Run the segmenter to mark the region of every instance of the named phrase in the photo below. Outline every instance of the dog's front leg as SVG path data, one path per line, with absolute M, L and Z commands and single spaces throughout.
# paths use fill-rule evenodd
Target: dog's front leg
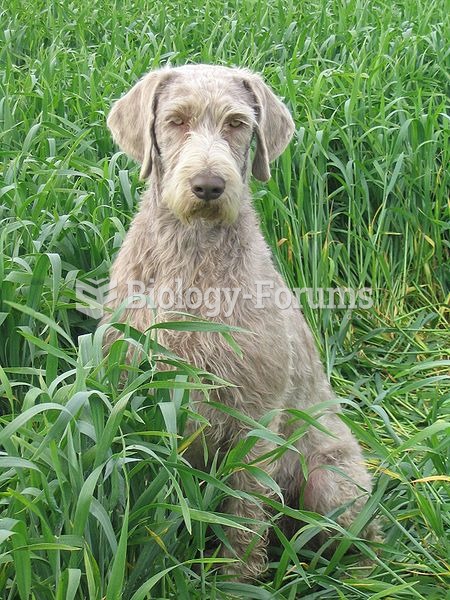
M 260 501 L 256 497 L 255 501 L 231 497 L 224 502 L 223 510 L 230 515 L 252 519 L 261 523 L 245 524 L 249 531 L 232 528 L 228 529 L 227 534 L 233 553 L 226 548 L 223 553 L 226 557 L 237 558 L 241 561 L 226 566 L 225 571 L 243 580 L 257 577 L 267 569 L 267 556 L 268 534 L 267 527 L 264 523 L 267 519 L 267 515 Z M 235 471 L 231 477 L 231 485 L 234 489 L 241 490 L 251 495 L 253 493 L 267 497 L 273 496 L 274 492 L 260 481 L 248 470 L 244 466 L 240 469 Z M 269 441 L 259 439 L 244 461 L 249 463 L 273 450 L 273 446 Z M 275 469 L 274 463 L 267 462 L 255 464 L 271 476 Z

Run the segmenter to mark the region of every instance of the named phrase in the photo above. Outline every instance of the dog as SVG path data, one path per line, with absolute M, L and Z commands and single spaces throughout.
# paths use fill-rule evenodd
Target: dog
M 227 340 L 215 332 L 160 330 L 158 341 L 190 363 L 234 384 L 212 392 L 214 402 L 235 409 L 257 421 L 269 414 L 274 415 L 269 426 L 274 434 L 288 440 L 299 426 L 288 409 L 311 411 L 319 403 L 330 403 L 319 419 L 320 427 L 310 426 L 278 460 L 269 459 L 276 444 L 266 436 L 257 438 L 245 460 L 256 464 L 275 480 L 283 492 L 285 502 L 298 507 L 301 491 L 304 509 L 327 514 L 346 504 L 336 521 L 345 528 L 352 524 L 371 492 L 371 478 L 365 466 L 359 444 L 340 417 L 334 395 L 326 377 L 310 331 L 293 296 L 272 262 L 271 252 L 261 233 L 249 190 L 250 175 L 263 182 L 270 178 L 270 163 L 284 151 L 294 134 L 294 123 L 289 111 L 259 75 L 245 69 L 210 65 L 190 65 L 174 68 L 164 68 L 148 73 L 114 104 L 107 121 L 115 141 L 124 152 L 141 164 L 140 177 L 149 182 L 139 208 L 111 270 L 111 286 L 116 295 L 107 304 L 111 311 L 123 306 L 120 319 L 143 332 L 156 320 L 178 319 L 166 299 L 181 295 L 184 313 L 241 328 L 233 335 L 242 353 L 233 352 Z M 245 437 L 251 427 L 208 402 L 198 391 L 190 395 L 196 409 L 210 424 L 205 436 L 210 455 L 228 450 Z M 267 566 L 267 533 L 255 528 L 229 528 L 228 539 L 238 559 L 248 553 L 247 560 L 227 567 L 242 580 L 259 576 Z M 260 502 L 229 496 L 222 509 L 230 514 L 264 521 L 264 509 Z M 231 475 L 231 486 L 244 492 L 270 496 L 273 491 L 244 467 Z M 144 282 L 160 300 L 156 308 L 124 306 L 129 295 L 129 281 Z M 189 458 L 194 465 L 201 465 L 203 452 L 193 444 Z M 217 291 L 215 314 L 205 299 L 213 290 Z M 363 533 L 368 539 L 375 539 L 376 526 L 369 523 Z M 110 345 L 121 333 L 110 327 L 105 340 Z M 301 468 L 300 455 L 308 468 Z

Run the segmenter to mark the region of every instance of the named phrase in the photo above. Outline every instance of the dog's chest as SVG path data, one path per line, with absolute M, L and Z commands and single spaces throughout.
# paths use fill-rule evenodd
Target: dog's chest
M 170 237 L 167 229 L 159 232 L 155 256 L 152 286 L 152 297 L 158 321 L 189 320 L 189 316 L 213 323 L 210 331 L 159 330 L 160 340 L 163 345 L 195 365 L 213 372 L 238 385 L 244 385 L 262 393 L 263 389 L 275 389 L 279 391 L 286 384 L 277 382 L 272 374 L 271 381 L 266 381 L 264 374 L 276 372 L 285 373 L 289 360 L 289 351 L 285 343 L 286 331 L 283 312 L 276 309 L 274 290 L 283 284 L 272 264 L 268 250 L 263 240 L 256 234 L 250 241 L 240 229 L 231 232 L 224 229 L 201 231 L 194 228 L 190 230 L 183 230 L 181 237 Z M 239 360 L 226 338 L 213 329 L 217 323 L 243 328 L 247 333 L 232 333 L 236 338 L 245 358 Z

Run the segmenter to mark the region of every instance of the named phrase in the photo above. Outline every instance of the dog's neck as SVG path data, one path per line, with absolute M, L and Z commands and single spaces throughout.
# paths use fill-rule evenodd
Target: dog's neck
M 249 189 L 243 199 L 238 217 L 232 224 L 220 223 L 197 218 L 188 224 L 182 223 L 167 207 L 159 202 L 158 183 L 153 179 L 143 197 L 143 204 L 139 216 L 148 220 L 145 224 L 141 222 L 141 227 L 145 225 L 149 234 L 145 236 L 147 248 L 142 248 L 148 259 L 154 263 L 155 275 L 160 271 L 165 273 L 181 271 L 185 273 L 188 264 L 190 270 L 194 271 L 207 265 L 210 270 L 219 269 L 226 264 L 228 269 L 232 272 L 234 261 L 239 262 L 241 273 L 243 263 L 254 261 L 255 254 L 263 260 L 271 256 L 260 230 L 256 214 L 251 202 Z M 246 260 L 252 254 L 252 260 Z

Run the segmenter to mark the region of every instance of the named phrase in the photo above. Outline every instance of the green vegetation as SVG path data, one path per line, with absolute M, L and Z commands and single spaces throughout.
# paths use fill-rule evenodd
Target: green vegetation
M 448 122 L 445 91 L 448 85 L 448 20 L 444 1 L 284 0 L 229 2 L 187 0 L 179 3 L 8 0 L 0 12 L 0 166 L 0 426 L 0 596 L 6 600 L 139 599 L 289 599 L 444 598 L 448 588 L 449 514 L 449 367 L 445 304 L 448 287 Z M 221 383 L 178 362 L 174 372 L 157 373 L 151 356 L 152 340 L 143 341 L 149 359 L 130 369 L 127 385 L 118 386 L 124 342 L 118 342 L 104 360 L 95 321 L 76 310 L 75 281 L 105 278 L 134 211 L 141 188 L 137 166 L 114 148 L 104 120 L 112 102 L 146 71 L 167 63 L 182 64 L 188 61 L 244 65 L 260 71 L 291 107 L 297 126 L 296 138 L 275 166 L 268 186 L 253 183 L 257 210 L 281 270 L 293 287 L 372 287 L 374 306 L 369 310 L 304 309 L 336 391 L 343 400 L 345 418 L 363 445 L 377 485 L 365 516 L 381 518 L 386 539 L 382 545 L 359 541 L 358 530 L 334 530 L 339 543 L 332 557 L 307 549 L 306 540 L 331 523 L 329 518 L 296 510 L 300 531 L 289 541 L 275 528 L 270 569 L 265 580 L 246 585 L 224 579 L 207 549 L 224 538 L 223 524 L 245 527 L 241 519 L 220 514 L 220 500 L 230 492 L 226 478 L 242 463 L 243 446 L 206 474 L 190 470 L 182 454 L 184 440 L 176 435 L 186 418 L 189 387 L 208 389 Z M 287 509 L 273 501 L 272 522 Z M 353 538 L 359 553 L 343 555 Z

